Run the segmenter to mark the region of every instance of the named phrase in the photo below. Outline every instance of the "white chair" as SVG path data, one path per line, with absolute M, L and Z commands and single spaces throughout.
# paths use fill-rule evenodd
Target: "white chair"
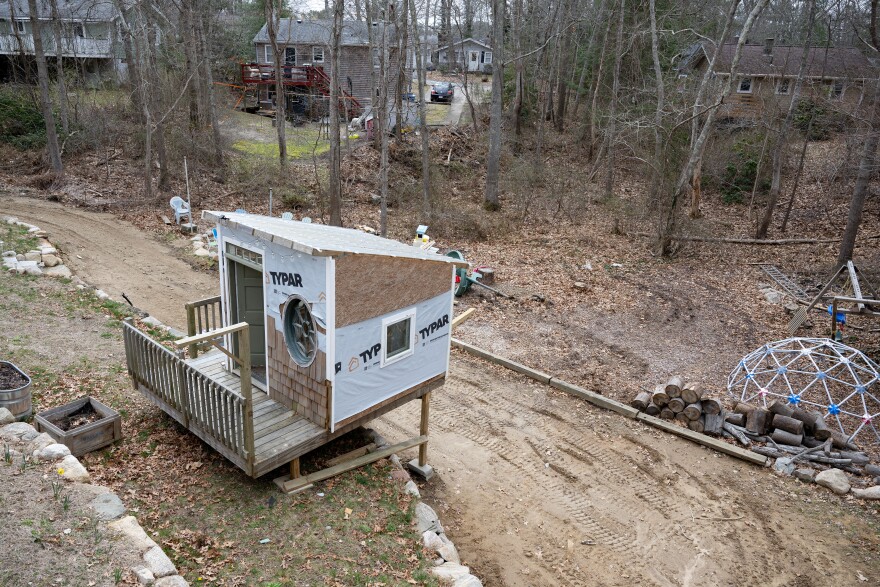
M 191 211 L 186 201 L 178 196 L 176 196 L 170 199 L 170 206 L 172 207 L 174 214 L 176 223 L 179 225 L 183 217 L 188 217 L 189 223 L 192 223 L 192 218 Z
M 312 223 L 312 219 L 309 217 L 303 217 L 301 221 L 303 223 Z
M 293 214 L 290 212 L 285 212 L 281 215 L 281 219 L 287 221 L 292 221 L 293 219 Z

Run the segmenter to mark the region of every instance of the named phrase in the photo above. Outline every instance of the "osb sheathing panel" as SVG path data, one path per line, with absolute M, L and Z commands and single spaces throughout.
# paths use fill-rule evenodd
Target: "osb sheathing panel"
M 268 329 L 267 346 L 268 350 L 269 392 L 270 398 L 288 407 L 317 425 L 326 427 L 329 415 L 328 404 L 328 389 L 325 384 L 326 376 L 325 370 L 326 356 L 324 352 L 318 351 L 312 364 L 306 368 L 301 367 L 293 361 L 286 347 L 283 334 L 275 328 L 274 318 L 267 315 Z
M 336 327 L 340 328 L 411 306 L 451 290 L 452 266 L 447 263 L 371 255 L 348 254 L 337 259 L 335 272 L 336 278 Z

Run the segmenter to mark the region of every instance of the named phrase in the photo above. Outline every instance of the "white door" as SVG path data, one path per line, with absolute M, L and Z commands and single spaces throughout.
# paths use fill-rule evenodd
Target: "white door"
M 468 71 L 479 71 L 479 51 L 469 51 Z

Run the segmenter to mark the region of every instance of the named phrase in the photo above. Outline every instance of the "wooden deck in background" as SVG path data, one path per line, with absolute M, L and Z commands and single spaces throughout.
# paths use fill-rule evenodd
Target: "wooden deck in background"
M 329 432 L 292 411 L 285 406 L 269 398 L 265 392 L 253 386 L 252 394 L 255 450 L 254 477 L 259 477 L 324 444 L 329 440 Z M 235 392 L 240 393 L 240 381 L 238 376 L 229 372 L 226 368 L 226 356 L 219 351 L 214 350 L 195 359 L 190 359 L 185 362 L 206 376 Z

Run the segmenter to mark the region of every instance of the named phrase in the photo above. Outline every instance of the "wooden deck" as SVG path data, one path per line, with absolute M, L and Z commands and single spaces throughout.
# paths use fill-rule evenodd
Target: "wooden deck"
M 267 394 L 254 386 L 252 394 L 253 398 L 253 422 L 255 453 L 253 477 L 259 477 L 324 444 L 327 440 L 327 431 L 292 411 L 285 406 L 269 398 Z M 196 369 L 201 373 L 233 392 L 240 393 L 240 380 L 238 376 L 229 372 L 226 367 L 226 357 L 220 351 L 214 350 L 195 359 L 186 360 L 185 363 Z

